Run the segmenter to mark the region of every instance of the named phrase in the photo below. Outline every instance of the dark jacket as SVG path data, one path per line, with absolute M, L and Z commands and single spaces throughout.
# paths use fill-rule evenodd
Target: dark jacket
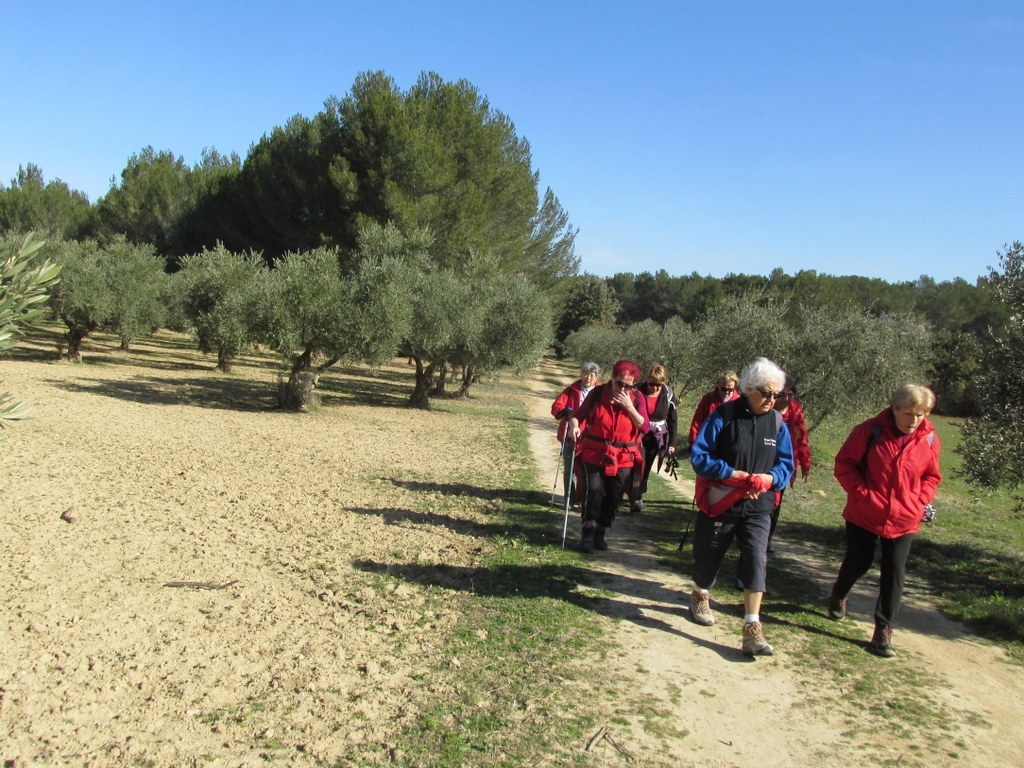
M 780 417 L 773 409 L 761 415 L 752 413 L 744 396 L 718 407 L 704 422 L 692 447 L 690 461 L 695 473 L 710 480 L 721 480 L 730 477 L 734 469 L 753 474 L 769 474 L 774 478 L 770 491 L 784 490 L 794 473 L 793 449 L 789 431 L 785 424 L 779 424 Z M 764 492 L 755 500 L 744 500 L 735 506 L 748 511 L 764 511 L 770 513 L 774 506 L 775 493 Z
M 661 391 L 656 407 L 653 412 L 649 412 L 649 418 L 652 424 L 652 432 L 647 435 L 645 442 L 655 437 L 655 423 L 664 422 L 667 438 L 658 439 L 659 445 L 664 441 L 664 448 L 676 446 L 678 419 L 678 409 L 674 394 L 668 385 L 662 385 Z M 636 388 L 640 394 L 646 397 L 648 392 L 648 384 L 645 380 Z

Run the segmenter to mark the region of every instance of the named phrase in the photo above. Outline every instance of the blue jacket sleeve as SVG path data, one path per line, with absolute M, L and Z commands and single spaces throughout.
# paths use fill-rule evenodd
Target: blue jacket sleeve
M 734 469 L 726 462 L 712 455 L 724 423 L 721 413 L 716 409 L 703 423 L 691 448 L 690 460 L 691 466 L 696 474 L 714 480 L 724 479 L 730 476 Z
M 775 463 L 770 473 L 774 479 L 772 490 L 785 490 L 793 477 L 795 470 L 794 456 L 792 438 L 788 426 L 783 423 L 777 439 Z

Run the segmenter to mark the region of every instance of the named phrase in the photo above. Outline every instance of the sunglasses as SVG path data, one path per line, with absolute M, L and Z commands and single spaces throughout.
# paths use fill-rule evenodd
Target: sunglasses
M 627 390 L 631 389 L 636 385 L 632 384 L 626 384 L 623 380 L 614 379 L 613 382 L 618 388 Z
M 725 393 L 729 393 L 734 392 L 736 391 L 735 387 L 726 387 L 718 386 L 717 389 L 722 392 Z
M 763 398 L 767 400 L 780 398 L 783 394 L 782 392 L 778 392 L 767 390 L 757 387 L 757 390 Z

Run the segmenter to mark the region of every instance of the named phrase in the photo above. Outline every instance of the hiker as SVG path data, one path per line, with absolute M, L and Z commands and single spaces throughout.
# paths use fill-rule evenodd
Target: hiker
M 721 373 L 716 380 L 716 386 L 710 391 L 703 395 L 696 408 L 691 422 L 687 446 L 691 447 L 697 438 L 698 433 L 705 420 L 722 404 L 739 398 L 738 386 L 740 377 L 733 370 L 728 370 Z
M 675 454 L 677 433 L 677 405 L 673 391 L 668 385 L 666 368 L 659 364 L 655 364 L 651 368 L 646 378 L 637 388 L 638 392 L 646 398 L 651 430 L 643 437 L 644 464 L 642 473 L 633 479 L 639 483 L 636 493 L 632 496 L 631 511 L 636 514 L 644 510 L 643 495 L 647 492 L 649 475 L 656 460 L 660 460 Z
M 795 385 L 791 376 L 787 373 L 783 391 L 773 407 L 782 414 L 784 422 L 789 429 L 794 452 L 795 464 L 799 467 L 803 481 L 808 482 L 811 468 L 811 458 L 808 434 L 805 421 L 803 407 L 797 398 Z M 768 546 L 768 553 L 772 551 L 771 543 L 778 523 L 784 490 L 780 490 L 777 494 L 771 517 Z M 795 471 L 790 482 L 790 488 L 796 481 Z
M 601 369 L 597 363 L 588 361 L 581 365 L 579 378 L 563 390 L 554 401 L 551 408 L 552 415 L 560 421 L 556 438 L 560 441 L 564 476 L 563 482 L 564 494 L 563 498 L 567 499 L 577 483 L 573 483 L 573 455 L 576 450 L 575 440 L 568 433 L 568 421 L 584 401 L 595 386 L 599 384 Z M 573 498 L 574 503 L 578 498 Z M 578 497 L 578 493 L 573 494 Z
M 704 423 L 692 447 L 690 460 L 697 477 L 696 501 L 699 511 L 695 519 L 693 553 L 693 579 L 695 588 L 691 595 L 690 611 L 695 623 L 707 626 L 716 622 L 710 604 L 710 590 L 714 585 L 724 557 L 734 538 L 739 546 L 738 580 L 743 588 L 744 620 L 741 651 L 747 656 L 772 655 L 775 649 L 765 640 L 760 620 L 760 608 L 765 590 L 768 536 L 775 492 L 786 487 L 794 471 L 791 438 L 781 414 L 772 407 L 784 387 L 785 373 L 775 363 L 759 356 L 744 368 L 738 385 L 743 396 L 719 406 Z
M 606 531 L 612 524 L 618 506 L 632 474 L 643 461 L 641 441 L 650 428 L 646 399 L 633 389 L 643 373 L 636 364 L 627 360 L 620 360 L 613 366 L 611 381 L 595 388 L 570 420 L 569 431 L 578 444 L 578 458 L 583 468 L 584 481 L 586 485 L 581 538 L 579 544 L 580 551 L 588 553 L 598 550 L 607 550 Z
M 879 592 L 874 611 L 875 628 L 868 650 L 882 657 L 893 657 L 892 630 L 900 605 L 911 544 L 923 520 L 929 521 L 934 512 L 931 506 L 941 479 L 939 462 L 940 442 L 928 416 L 936 403 L 935 394 L 925 386 L 906 383 L 897 388 L 890 400 L 890 407 L 854 428 L 836 455 L 834 475 L 848 495 L 843 514 L 846 523 L 846 553 L 830 596 L 828 614 L 831 619 L 842 620 L 847 613 L 847 596 L 856 582 L 872 565 L 877 545 L 881 543 Z

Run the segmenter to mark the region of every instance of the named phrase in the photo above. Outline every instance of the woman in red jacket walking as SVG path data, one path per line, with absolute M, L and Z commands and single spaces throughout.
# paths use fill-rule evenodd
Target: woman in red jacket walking
M 875 629 L 869 648 L 875 654 L 886 657 L 896 655 L 892 643 L 892 627 L 900 606 L 907 562 L 913 540 L 929 510 L 941 478 L 939 463 L 940 443 L 928 416 L 935 405 L 935 394 L 927 387 L 904 383 L 893 394 L 890 407 L 854 428 L 836 456 L 834 474 L 848 496 L 843 516 L 846 521 L 847 551 L 829 600 L 829 617 L 838 621 L 846 616 L 847 596 L 855 583 L 871 567 L 877 543 L 881 541 L 880 586 L 874 613 Z
M 576 440 L 578 460 L 583 465 L 586 493 L 582 517 L 583 521 L 579 550 L 588 553 L 596 550 L 606 550 L 605 532 L 611 525 L 624 492 L 634 470 L 643 464 L 641 441 L 650 428 L 646 399 L 633 389 L 642 375 L 640 368 L 631 361 L 621 360 L 614 365 L 610 382 L 596 387 L 570 419 L 569 434 Z
M 782 414 L 785 423 L 789 429 L 792 441 L 795 464 L 799 467 L 804 482 L 808 481 L 811 468 L 811 458 L 808 433 L 802 404 L 797 400 L 795 384 L 791 376 L 787 374 L 784 387 L 773 408 Z M 775 506 L 771 514 L 771 522 L 768 543 L 768 553 L 772 551 L 771 543 L 778 523 L 784 491 L 780 490 L 776 496 Z M 796 475 L 795 471 L 789 485 L 795 484 Z

